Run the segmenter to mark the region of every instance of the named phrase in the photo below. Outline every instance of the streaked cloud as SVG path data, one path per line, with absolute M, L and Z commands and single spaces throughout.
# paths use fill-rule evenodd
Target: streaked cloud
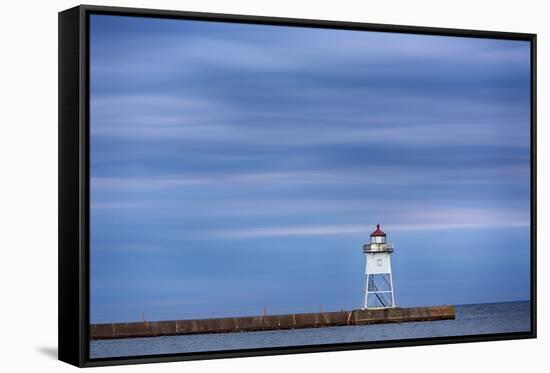
M 465 229 L 504 227 L 528 227 L 530 223 L 529 211 L 517 211 L 513 209 L 481 209 L 445 208 L 428 211 L 418 208 L 414 211 L 401 211 L 395 206 L 390 206 L 392 218 L 386 217 L 388 223 L 383 225 L 389 232 L 412 231 L 421 231 L 428 232 L 440 230 Z M 302 226 L 298 225 L 266 227 L 259 227 L 209 232 L 204 235 L 211 238 L 247 238 L 270 237 L 311 236 L 336 235 L 354 234 L 359 233 L 367 238 L 371 227 L 365 224 L 335 224 L 331 225 L 312 225 Z M 383 210 L 379 210 L 380 213 L 386 215 Z

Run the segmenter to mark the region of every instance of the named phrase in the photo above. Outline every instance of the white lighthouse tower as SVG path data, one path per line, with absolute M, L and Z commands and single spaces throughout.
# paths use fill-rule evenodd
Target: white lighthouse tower
M 393 246 L 387 242 L 386 235 L 381 229 L 378 223 L 377 228 L 370 236 L 370 243 L 363 245 L 363 252 L 366 257 L 366 278 L 365 295 L 363 309 L 390 308 L 395 307 L 391 266 L 391 262 L 390 258 L 393 251 Z

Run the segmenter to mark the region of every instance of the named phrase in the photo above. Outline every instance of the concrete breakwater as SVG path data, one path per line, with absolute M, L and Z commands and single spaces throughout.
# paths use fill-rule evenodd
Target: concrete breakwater
M 384 323 L 443 320 L 455 318 L 454 307 L 446 306 L 400 308 L 393 308 L 369 310 L 360 310 L 295 314 L 274 315 L 182 320 L 92 324 L 90 326 L 90 339 L 113 339 L 197 334 L 274 330 L 327 327 L 332 326 L 361 325 Z

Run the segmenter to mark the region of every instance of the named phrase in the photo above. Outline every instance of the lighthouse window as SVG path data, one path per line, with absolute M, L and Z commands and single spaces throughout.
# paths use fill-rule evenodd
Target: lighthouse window
M 381 267 L 382 265 L 382 259 L 377 259 L 377 266 Z
M 382 244 L 380 243 L 385 243 L 385 237 L 381 236 L 375 236 L 374 238 L 373 236 L 372 242 L 375 243 Z

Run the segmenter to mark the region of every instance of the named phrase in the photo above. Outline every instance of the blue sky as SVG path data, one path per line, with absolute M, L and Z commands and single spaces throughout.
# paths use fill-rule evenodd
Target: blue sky
M 91 322 L 163 319 L 259 314 L 265 306 L 268 313 L 299 312 L 359 308 L 362 303 L 364 279 L 363 245 L 378 222 L 396 247 L 392 258 L 396 303 L 401 306 L 529 300 L 529 186 L 530 61 L 529 42 L 467 38 L 92 15 L 90 28 L 91 124 Z

